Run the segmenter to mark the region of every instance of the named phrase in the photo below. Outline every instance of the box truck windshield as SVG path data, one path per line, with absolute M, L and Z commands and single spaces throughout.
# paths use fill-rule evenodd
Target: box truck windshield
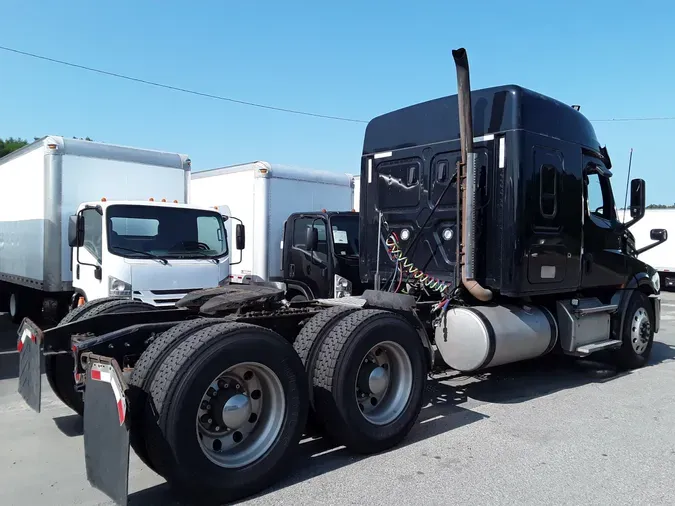
M 222 218 L 218 213 L 204 210 L 151 206 L 125 205 L 111 205 L 107 212 L 107 225 L 108 247 L 110 253 L 124 257 L 133 258 L 182 259 L 209 258 L 215 259 L 226 256 L 228 252 L 227 238 Z

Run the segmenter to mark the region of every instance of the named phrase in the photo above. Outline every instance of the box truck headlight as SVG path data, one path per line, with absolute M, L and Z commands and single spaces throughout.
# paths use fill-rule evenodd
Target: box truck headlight
M 109 282 L 108 295 L 113 296 L 130 297 L 132 289 L 131 284 L 125 282 L 114 277 L 110 276 L 108 278 Z
M 334 280 L 334 297 L 337 298 L 347 297 L 351 295 L 352 288 L 352 284 L 349 280 L 338 275 L 335 275 Z

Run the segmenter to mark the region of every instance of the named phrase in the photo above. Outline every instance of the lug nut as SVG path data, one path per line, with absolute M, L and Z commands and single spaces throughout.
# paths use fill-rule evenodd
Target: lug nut
M 230 388 L 229 387 L 229 383 L 224 383 L 224 384 L 223 388 L 226 389 Z
M 236 384 L 235 387 L 236 390 L 239 390 L 241 388 L 239 384 Z
M 221 430 L 221 427 L 219 426 L 215 426 L 214 429 L 217 433 L 218 432 Z

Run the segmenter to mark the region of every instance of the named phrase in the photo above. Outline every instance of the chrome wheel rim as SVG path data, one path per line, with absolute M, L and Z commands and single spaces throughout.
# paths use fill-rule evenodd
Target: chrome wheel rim
M 248 362 L 235 365 L 222 372 L 211 383 L 201 399 L 196 418 L 196 428 L 200 446 L 205 456 L 218 466 L 226 468 L 238 468 L 251 464 L 263 456 L 276 441 L 282 429 L 286 405 L 283 386 L 278 376 L 266 366 L 259 363 Z
M 400 344 L 390 341 L 385 341 L 371 348 L 362 361 L 357 374 L 355 389 L 356 402 L 362 414 L 367 421 L 375 425 L 384 425 L 390 423 L 398 417 L 405 411 L 412 391 L 413 375 L 412 363 L 408 355 Z
M 633 315 L 631 323 L 631 344 L 636 354 L 640 355 L 645 352 L 649 344 L 651 336 L 651 323 L 647 312 L 644 308 L 640 307 Z

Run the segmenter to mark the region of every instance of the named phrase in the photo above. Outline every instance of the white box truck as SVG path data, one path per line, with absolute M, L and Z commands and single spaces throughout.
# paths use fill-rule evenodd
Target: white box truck
M 276 281 L 286 283 L 288 299 L 312 299 L 320 297 L 347 295 L 351 288 L 339 274 L 358 268 L 358 213 L 353 212 L 354 185 L 352 175 L 348 174 L 297 168 L 260 161 L 191 173 L 190 203 L 221 208 L 225 202 L 229 208 L 231 221 L 239 221 L 249 231 L 246 245 L 241 254 L 241 262 L 235 253 L 231 270 L 232 282 L 263 281 Z M 313 248 L 307 248 L 307 229 L 315 229 L 317 235 Z M 332 230 L 333 234 L 326 234 L 326 230 Z
M 646 209 L 644 217 L 630 228 L 635 240 L 635 248 L 638 250 L 653 244 L 655 239 L 651 237 L 651 231 L 655 229 L 664 229 L 669 233 L 675 226 L 675 209 Z M 670 239 L 653 248 L 639 254 L 639 259 L 655 268 L 659 272 L 661 288 L 672 290 L 675 286 L 675 240 Z M 623 221 L 624 211 L 618 210 L 619 216 Z M 630 213 L 626 211 L 626 219 L 630 220 Z
M 190 290 L 219 286 L 229 277 L 229 249 L 226 223 L 216 209 L 187 205 L 190 180 L 190 159 L 184 155 L 53 136 L 47 136 L 0 159 L 0 298 L 15 322 L 40 310 L 49 313 L 50 318 L 58 318 L 78 304 L 111 296 L 132 299 L 154 306 L 171 306 Z

